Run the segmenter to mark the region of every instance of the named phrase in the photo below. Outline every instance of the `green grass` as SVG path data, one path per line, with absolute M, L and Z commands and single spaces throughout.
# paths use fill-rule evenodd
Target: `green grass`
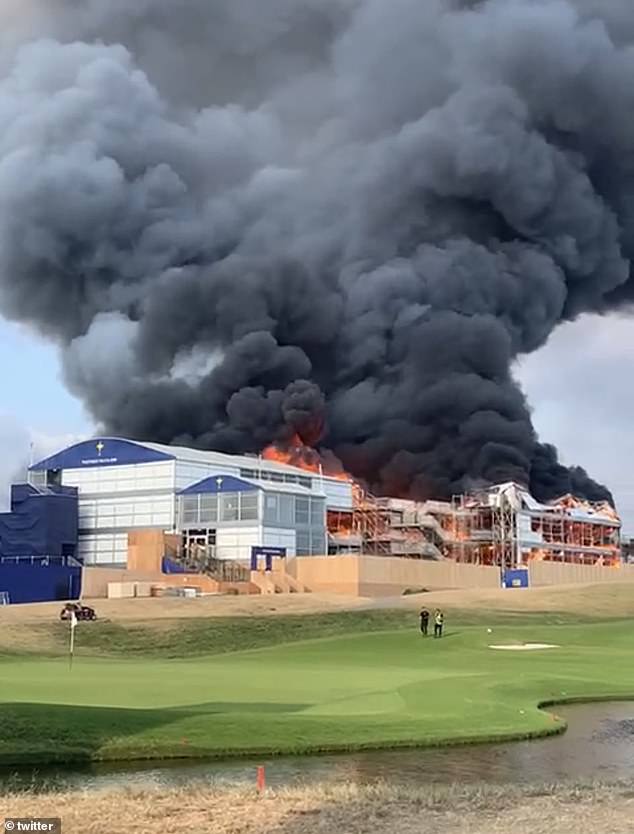
M 121 624 L 104 621 L 82 625 L 77 633 L 77 649 L 78 654 L 128 658 L 132 656 L 175 658 L 215 655 L 319 638 L 393 630 L 411 630 L 417 626 L 417 611 L 388 609 L 352 611 L 305 615 L 206 618 L 144 623 Z M 528 624 L 555 625 L 591 622 L 591 619 L 564 613 L 518 613 L 510 612 L 495 612 L 495 622 L 499 624 Z M 456 626 L 489 625 L 492 618 L 490 612 L 472 611 L 450 611 L 451 622 Z M 65 652 L 68 639 L 68 626 L 62 623 L 35 626 L 42 632 L 54 637 L 54 657 Z
M 375 611 L 296 617 L 192 621 L 157 630 L 139 626 L 128 628 L 102 623 L 77 627 L 78 654 L 71 672 L 63 656 L 0 656 L 0 764 L 305 752 L 530 737 L 561 729 L 563 725 L 538 708 L 539 702 L 634 696 L 634 671 L 631 660 L 634 626 L 631 622 L 580 622 L 557 615 L 496 616 L 494 634 L 487 635 L 484 615 L 452 613 L 446 637 L 439 641 L 423 640 L 412 625 L 412 612 Z M 491 642 L 515 640 L 555 642 L 562 648 L 541 652 L 495 652 L 486 647 Z M 59 631 L 60 647 L 67 632 Z

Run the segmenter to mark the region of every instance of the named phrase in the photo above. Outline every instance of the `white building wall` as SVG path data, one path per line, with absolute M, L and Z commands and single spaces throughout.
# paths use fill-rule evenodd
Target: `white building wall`
M 219 465 L 211 463 L 199 462 L 183 460 L 175 460 L 175 487 L 177 491 L 184 489 L 205 478 L 215 474 L 232 475 L 239 478 L 240 472 L 240 466 Z
M 295 531 L 290 529 L 274 528 L 268 528 L 259 526 L 247 527 L 237 527 L 218 527 L 216 533 L 216 554 L 218 558 L 249 562 L 251 558 L 251 548 L 257 546 L 284 547 L 288 556 L 296 555 Z
M 321 480 L 317 477 L 312 491 L 319 491 L 326 495 L 326 505 L 328 509 L 351 510 L 353 507 L 352 482 L 323 477 L 323 487 Z
M 264 527 L 261 545 L 271 547 L 279 547 L 286 548 L 286 556 L 296 556 L 296 530 L 277 528 L 270 528 Z
M 262 529 L 260 525 L 252 526 L 218 527 L 216 533 L 216 558 L 249 562 L 251 557 L 251 547 L 262 545 Z
M 114 528 L 128 529 L 151 528 L 171 529 L 173 525 L 174 511 L 174 496 L 170 493 L 116 497 L 84 498 L 79 501 L 79 527 L 80 531 L 103 530 Z
M 127 533 L 109 533 L 101 534 L 79 535 L 78 554 L 85 564 L 96 565 L 118 565 L 125 566 L 127 562 L 127 548 L 128 540 Z
M 127 564 L 127 532 L 131 529 L 155 528 L 170 530 L 174 527 L 175 507 L 174 487 L 175 461 L 157 462 L 117 466 L 91 467 L 83 469 L 67 469 L 62 472 L 62 485 L 78 487 L 79 493 L 79 554 L 86 564 Z
M 175 490 L 175 461 L 162 461 L 158 462 L 116 466 L 90 467 L 79 469 L 65 469 L 62 473 L 62 484 L 79 488 L 80 496 L 84 494 L 88 496 L 113 493 L 121 494 L 130 493 L 142 493 Z

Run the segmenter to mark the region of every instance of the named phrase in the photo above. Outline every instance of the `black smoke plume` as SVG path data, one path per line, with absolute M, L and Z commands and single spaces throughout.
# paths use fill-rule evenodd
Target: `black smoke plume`
M 5 0 L 0 21 L 0 309 L 9 318 L 31 323 L 61 346 L 67 383 L 108 432 L 239 453 L 298 436 L 332 450 L 348 469 L 381 492 L 443 497 L 476 483 L 513 479 L 528 483 L 541 499 L 572 490 L 592 498 L 610 497 L 579 468 L 568 469 L 535 436 L 527 403 L 511 372 L 516 358 L 541 346 L 558 323 L 588 311 L 605 312 L 634 298 L 629 272 L 634 240 L 634 5 L 625 0 L 184 0 Z

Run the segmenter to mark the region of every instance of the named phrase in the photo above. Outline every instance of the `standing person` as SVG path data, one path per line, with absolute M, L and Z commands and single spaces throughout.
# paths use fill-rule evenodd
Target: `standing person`
M 444 614 L 440 609 L 436 609 L 434 617 L 434 637 L 438 638 L 442 637 L 442 634 L 444 622 Z
M 430 615 L 429 611 L 427 609 L 423 608 L 420 613 L 420 629 L 423 636 L 428 636 L 428 627 Z

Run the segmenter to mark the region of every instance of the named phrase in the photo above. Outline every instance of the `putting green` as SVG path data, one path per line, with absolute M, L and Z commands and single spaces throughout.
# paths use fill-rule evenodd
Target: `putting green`
M 0 659 L 0 763 L 147 758 L 293 752 L 423 744 L 529 736 L 551 732 L 560 726 L 553 716 L 537 709 L 539 702 L 571 699 L 634 696 L 634 671 L 631 660 L 634 626 L 629 622 L 605 622 L 579 625 L 506 625 L 493 629 L 496 644 L 515 641 L 556 643 L 560 648 L 547 652 L 491 652 L 491 635 L 481 626 L 454 627 L 442 640 L 423 639 L 414 629 L 323 638 L 228 654 L 173 660 L 142 657 L 127 660 L 78 656 L 71 672 L 65 658 L 10 657 Z

